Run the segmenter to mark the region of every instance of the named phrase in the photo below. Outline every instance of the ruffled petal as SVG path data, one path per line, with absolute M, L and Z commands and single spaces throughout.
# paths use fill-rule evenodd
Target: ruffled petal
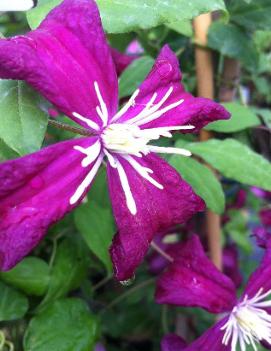
M 113 116 L 117 110 L 118 90 L 116 73 L 110 50 L 103 31 L 97 6 L 94 0 L 64 0 L 61 5 L 52 10 L 38 28 L 24 36 L 19 36 L 9 39 L 0 39 L 0 78 L 25 80 L 61 111 L 85 127 L 87 127 L 86 123 L 74 117 L 71 113 L 75 112 L 92 120 L 97 124 L 101 125 L 101 120 L 95 108 L 100 105 L 94 85 L 95 80 L 98 84 L 100 92 L 107 107 L 109 116 Z
M 179 253 L 179 255 L 169 267 L 167 271 L 162 274 L 157 283 L 156 294 L 156 302 L 163 304 L 168 304 L 180 306 L 195 307 L 200 307 L 214 313 L 221 313 L 231 310 L 236 300 L 235 286 L 231 280 L 217 269 L 211 261 L 207 257 L 197 236 L 193 235 L 183 246 Z
M 125 171 L 134 200 L 137 211 L 135 215 L 131 213 L 126 204 L 126 198 L 121 183 L 118 171 L 109 165 L 107 169 L 110 194 L 117 225 L 119 231 L 114 238 L 111 253 L 117 279 L 122 280 L 128 279 L 133 275 L 136 268 L 143 259 L 155 234 L 165 230 L 173 225 L 185 222 L 195 213 L 204 209 L 204 203 L 193 191 L 190 185 L 183 181 L 179 174 L 165 161 L 153 154 L 149 154 L 141 159 L 135 158 L 141 165 L 153 171 L 152 178 L 157 182 L 163 185 L 164 189 L 160 189 L 138 174 L 132 166 L 120 156 L 119 161 Z
M 266 245 L 266 251 L 264 256 L 259 266 L 256 270 L 250 277 L 244 291 L 243 296 L 247 295 L 249 299 L 253 297 L 260 291 L 258 290 L 262 289 L 262 293 L 264 293 L 270 290 L 271 290 L 271 241 L 269 240 Z
M 131 108 L 117 121 L 121 122 L 129 120 L 131 123 L 135 123 L 135 116 L 139 116 L 155 94 L 157 94 L 156 98 L 152 102 L 150 109 L 158 103 L 172 90 L 168 97 L 158 110 L 166 108 L 169 110 L 164 112 L 161 116 L 149 122 L 149 117 L 141 118 L 140 124 L 145 128 L 150 128 L 174 126 L 191 125 L 197 127 L 189 131 L 195 132 L 200 129 L 212 121 L 223 119 L 228 119 L 230 115 L 223 106 L 211 100 L 204 98 L 196 98 L 185 91 L 181 81 L 181 74 L 178 61 L 176 56 L 167 45 L 162 49 L 156 61 L 152 70 L 146 79 L 139 88 L 140 92 L 135 98 Z M 177 102 L 179 102 L 175 108 L 169 108 L 169 106 Z
M 174 334 L 169 334 L 165 336 L 164 337 L 161 342 L 161 351 L 180 351 L 185 349 L 187 345 L 187 344 L 182 338 Z
M 84 157 L 81 153 L 74 149 L 74 146 L 89 147 L 97 142 L 97 138 L 82 138 L 59 143 L 55 145 L 45 148 L 38 152 L 24 157 L 6 162 L 0 165 L 0 270 L 7 270 L 11 268 L 34 248 L 47 232 L 48 227 L 60 219 L 77 205 L 84 196 L 87 190 L 87 188 L 78 201 L 72 205 L 70 201 L 72 197 L 91 170 L 94 168 L 95 162 L 87 167 L 82 167 L 81 163 Z

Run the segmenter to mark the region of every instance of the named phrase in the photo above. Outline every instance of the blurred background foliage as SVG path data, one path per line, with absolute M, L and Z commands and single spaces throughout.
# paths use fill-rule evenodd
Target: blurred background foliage
M 197 135 L 189 136 L 175 135 L 172 142 L 178 147 L 184 147 L 192 151 L 194 158 L 168 157 L 169 161 L 193 187 L 205 201 L 209 209 L 223 216 L 223 246 L 233 245 L 238 249 L 239 265 L 234 268 L 241 270 L 243 282 L 257 265 L 262 254 L 252 235 L 254 229 L 263 226 L 259 216 L 259 210 L 270 207 L 270 199 L 256 195 L 252 185 L 271 192 L 271 109 L 271 4 L 270 0 L 196 0 L 137 0 L 121 0 L 115 1 L 97 0 L 104 25 L 111 46 L 125 53 L 130 43 L 136 40 L 140 57 L 124 70 L 119 78 L 120 98 L 126 99 L 145 78 L 162 46 L 168 43 L 178 56 L 183 74 L 183 80 L 187 90 L 196 95 L 195 46 L 200 45 L 194 38 L 192 20 L 203 12 L 213 11 L 214 21 L 208 33 L 208 48 L 213 50 L 216 98 L 222 100 L 223 89 L 232 91 L 233 98 L 225 102 L 225 106 L 232 114 L 232 120 L 213 123 L 206 128 L 214 133 L 214 139 L 199 144 Z M 49 351 L 82 351 L 93 350 L 97 342 L 103 343 L 107 351 L 129 350 L 154 351 L 159 350 L 160 340 L 165 333 L 176 332 L 191 341 L 212 324 L 215 317 L 196 309 L 187 310 L 157 305 L 153 297 L 157 273 L 152 271 L 150 258 L 139 268 L 134 280 L 120 284 L 112 278 L 112 267 L 108 251 L 115 229 L 107 192 L 104 168 L 98 175 L 88 197 L 81 206 L 52 228 L 42 243 L 26 258 L 12 270 L 0 275 L 0 350 Z M 48 127 L 48 105 L 24 83 L 1 80 L 0 85 L 0 161 L 6 160 L 32 152 L 57 141 L 75 137 L 72 133 Z M 3 38 L 23 33 L 37 26 L 49 10 L 58 4 L 60 0 L 39 0 L 37 7 L 26 14 L 18 13 L 5 13 L 0 16 L 0 30 Z M 205 241 L 205 233 L 202 216 L 193 219 L 193 228 Z M 176 228 L 175 241 L 186 237 L 191 228 Z M 234 80 L 225 78 L 225 67 L 230 62 L 235 69 Z M 218 179 L 202 161 L 202 160 L 220 172 Z M 73 123 L 63 116 L 58 116 L 64 123 Z

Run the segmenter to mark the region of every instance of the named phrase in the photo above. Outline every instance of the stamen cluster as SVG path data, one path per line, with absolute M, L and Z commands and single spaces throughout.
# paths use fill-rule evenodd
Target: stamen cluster
M 177 154 L 185 156 L 190 156 L 191 154 L 188 150 L 171 147 L 161 147 L 148 144 L 154 140 L 158 140 L 161 136 L 171 138 L 172 136 L 171 131 L 182 130 L 189 130 L 195 127 L 190 125 L 184 126 L 171 126 L 152 128 L 144 128 L 145 125 L 163 116 L 167 112 L 177 107 L 183 103 L 183 99 L 170 104 L 166 103 L 173 91 L 173 87 L 170 87 L 163 97 L 155 104 L 158 94 L 154 93 L 143 109 L 135 116 L 122 122 L 121 119 L 129 110 L 136 106 L 136 98 L 141 90 L 136 90 L 129 100 L 114 117 L 110 119 L 107 107 L 103 99 L 98 82 L 94 82 L 94 88 L 100 105 L 95 108 L 102 123 L 102 127 L 89 119 L 75 112 L 73 114 L 74 117 L 84 122 L 90 128 L 96 132 L 99 137 L 98 141 L 86 149 L 76 145 L 74 148 L 86 156 L 82 161 L 82 167 L 87 167 L 92 165 L 92 169 L 78 188 L 70 200 L 70 204 L 75 204 L 83 194 L 92 181 L 105 156 L 111 167 L 117 169 L 122 187 L 126 198 L 127 207 L 134 216 L 137 212 L 137 208 L 129 183 L 127 175 L 121 161 L 122 159 L 128 162 L 133 169 L 143 178 L 147 180 L 152 185 L 162 190 L 164 187 L 152 176 L 153 172 L 150 168 L 144 167 L 140 161 L 141 158 L 151 152 Z
M 264 300 L 267 296 L 271 294 L 271 290 L 264 293 L 262 288 L 253 298 L 249 299 L 247 295 L 244 298 L 238 305 L 234 307 L 226 324 L 220 330 L 226 330 L 222 341 L 226 346 L 230 343 L 231 347 L 231 351 L 236 351 L 238 343 L 240 345 L 241 351 L 246 351 L 247 345 L 252 345 L 253 349 L 257 351 L 257 346 L 255 345 L 261 341 L 265 341 L 271 344 L 271 316 L 263 309 L 271 306 L 271 300 L 265 301 Z

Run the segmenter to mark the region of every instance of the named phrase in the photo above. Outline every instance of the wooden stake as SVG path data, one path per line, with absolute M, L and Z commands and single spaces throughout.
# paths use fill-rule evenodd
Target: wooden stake
M 194 21 L 194 26 L 196 47 L 195 51 L 197 79 L 198 95 L 207 98 L 214 99 L 214 81 L 213 70 L 212 55 L 211 51 L 206 48 L 208 40 L 207 39 L 208 30 L 212 20 L 211 14 L 209 13 L 198 16 Z M 220 216 L 211 211 L 207 210 L 206 216 L 207 232 L 210 256 L 215 265 L 222 271 L 222 255 L 221 232 Z M 207 131 L 202 131 L 200 134 L 200 140 L 205 141 L 211 138 L 212 134 Z

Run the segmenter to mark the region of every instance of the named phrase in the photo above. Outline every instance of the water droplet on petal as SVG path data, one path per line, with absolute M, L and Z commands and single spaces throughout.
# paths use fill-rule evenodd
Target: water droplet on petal
M 164 79 L 168 78 L 172 75 L 173 71 L 173 67 L 172 66 L 169 62 L 170 61 L 164 60 L 159 60 L 156 64 L 156 68 L 158 73 L 162 79 Z
M 125 286 L 129 286 L 133 284 L 135 280 L 135 274 L 133 277 L 127 280 L 121 281 L 120 282 L 121 285 Z

